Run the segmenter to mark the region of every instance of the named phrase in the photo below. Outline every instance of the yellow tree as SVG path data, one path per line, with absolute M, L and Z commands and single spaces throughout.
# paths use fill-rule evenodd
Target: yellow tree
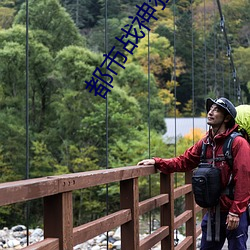
M 179 82 L 174 81 L 175 76 L 179 76 L 184 70 L 183 68 L 184 64 L 182 62 L 180 58 L 175 58 L 176 62 L 174 65 L 173 48 L 168 39 L 155 33 L 150 33 L 145 36 L 145 38 L 141 39 L 138 45 L 138 47 L 133 56 L 134 57 L 129 57 L 128 61 L 141 65 L 146 74 L 150 68 L 150 73 L 153 74 L 156 80 L 156 84 L 159 89 L 159 96 L 165 105 L 171 105 L 167 109 L 172 111 L 169 113 L 173 113 L 173 106 L 175 99 L 173 94 L 174 86 L 177 87 Z M 148 40 L 150 44 L 150 48 L 148 51 Z

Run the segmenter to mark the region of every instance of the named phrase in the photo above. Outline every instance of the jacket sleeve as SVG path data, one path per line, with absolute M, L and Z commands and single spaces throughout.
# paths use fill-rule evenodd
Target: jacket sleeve
M 202 144 L 202 139 L 188 149 L 181 155 L 177 157 L 168 159 L 165 159 L 154 157 L 155 163 L 156 168 L 160 170 L 162 172 L 166 174 L 172 173 L 175 172 L 184 172 L 189 171 L 197 167 L 200 161 L 201 150 Z
M 233 142 L 232 148 L 233 160 L 234 158 L 233 165 L 233 176 L 235 185 L 234 190 L 234 200 L 229 211 L 235 213 L 240 215 L 241 214 L 245 211 L 250 200 L 250 146 L 248 142 L 243 138 L 239 136 L 238 135 Z

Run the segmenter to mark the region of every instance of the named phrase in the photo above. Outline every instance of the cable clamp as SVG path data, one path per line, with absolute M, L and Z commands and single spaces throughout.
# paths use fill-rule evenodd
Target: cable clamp
M 220 27 L 222 32 L 224 32 L 225 26 L 225 20 L 223 15 L 220 22 Z

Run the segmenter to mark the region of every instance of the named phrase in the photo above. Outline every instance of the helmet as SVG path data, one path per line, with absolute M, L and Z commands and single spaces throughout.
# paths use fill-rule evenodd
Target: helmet
M 221 98 L 213 100 L 214 99 L 208 98 L 206 101 L 206 107 L 207 113 L 208 113 L 212 105 L 215 104 L 219 106 L 225 110 L 231 115 L 234 120 L 235 120 L 237 113 L 237 112 L 233 104 L 227 99 L 223 97 L 221 97 Z

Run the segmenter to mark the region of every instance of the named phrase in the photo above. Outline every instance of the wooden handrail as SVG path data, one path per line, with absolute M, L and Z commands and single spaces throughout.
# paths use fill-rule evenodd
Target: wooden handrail
M 40 198 L 44 199 L 44 240 L 22 249 L 28 250 L 31 249 L 43 250 L 72 250 L 74 246 L 117 227 L 121 226 L 121 239 L 122 249 L 137 250 L 146 250 L 152 247 L 157 243 L 161 241 L 161 250 L 174 249 L 174 230 L 185 224 L 187 231 L 185 240 L 175 248 L 178 249 L 196 249 L 196 238 L 201 231 L 200 227 L 196 227 L 196 215 L 201 209 L 195 203 L 193 197 L 191 184 L 190 173 L 185 174 L 186 184 L 175 189 L 174 188 L 173 174 L 167 175 L 160 173 L 160 194 L 143 201 L 139 202 L 139 185 L 138 178 L 142 176 L 149 176 L 157 173 L 156 169 L 152 166 L 131 166 L 119 168 L 100 170 L 70 174 L 31 179 L 5 183 L 0 184 L 0 206 L 22 202 Z M 73 228 L 73 212 L 72 191 L 111 183 L 120 182 L 120 210 L 98 219 Z M 139 239 L 139 216 L 160 207 L 161 219 L 161 224 L 159 228 L 142 240 Z M 174 219 L 174 200 L 181 196 L 185 196 L 185 211 Z

